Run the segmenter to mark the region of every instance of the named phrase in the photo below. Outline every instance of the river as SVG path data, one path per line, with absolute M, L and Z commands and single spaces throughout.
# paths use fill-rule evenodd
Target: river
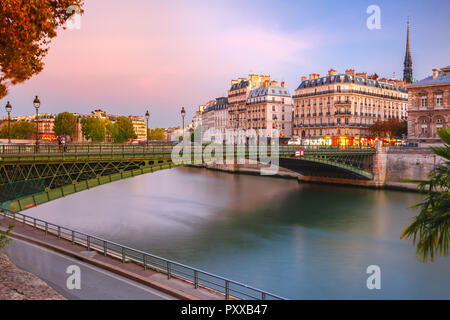
M 408 207 L 423 198 L 417 193 L 298 183 L 294 180 L 270 177 L 232 174 L 196 168 L 179 168 L 158 172 L 116 182 L 95 188 L 27 210 L 26 214 L 89 233 L 220 275 L 292 299 L 450 299 L 450 257 L 438 258 L 434 263 L 421 263 L 414 255 L 415 249 L 411 242 L 400 239 L 400 234 L 418 212 Z M 369 290 L 365 282 L 369 276 L 366 271 L 371 264 L 381 268 L 381 290 Z

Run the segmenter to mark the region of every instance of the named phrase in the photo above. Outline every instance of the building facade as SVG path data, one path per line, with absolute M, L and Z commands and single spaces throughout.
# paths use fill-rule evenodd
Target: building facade
M 450 124 L 450 65 L 440 69 L 433 69 L 433 74 L 426 78 L 416 82 L 408 86 L 408 142 L 423 145 L 441 142 L 437 134 L 438 130 L 444 128 Z
M 270 81 L 270 76 L 250 74 L 248 78 L 240 78 L 231 81 L 231 86 L 228 92 L 228 128 L 235 129 L 242 128 L 248 128 L 246 107 L 247 105 L 247 99 L 250 92 L 253 88 L 260 87 L 261 85 Z
M 379 80 L 377 75 L 368 76 L 364 73 L 357 73 L 352 69 L 346 70 L 345 74 L 339 74 L 332 68 L 325 77 L 318 74 L 310 74 L 308 79 L 304 77 L 295 92 L 294 99 L 294 109 L 293 132 L 294 136 L 302 138 L 314 138 L 333 137 L 337 139 L 341 138 L 348 142 L 350 137 L 355 138 L 359 141 L 360 137 L 369 137 L 370 133 L 368 128 L 377 121 L 384 121 L 392 118 L 399 119 L 407 119 L 407 109 L 408 93 L 403 81 L 392 79 L 388 80 L 384 79 Z
M 146 141 L 147 139 L 147 125 L 144 116 L 131 116 L 131 115 L 128 117 L 132 123 L 134 131 L 137 137 L 135 140 L 142 141 Z
M 246 107 L 247 115 L 247 129 L 251 129 L 255 130 L 258 136 L 272 137 L 277 136 L 284 138 L 292 137 L 292 110 L 293 106 L 291 97 L 283 81 L 279 87 L 277 81 L 268 81 L 263 83 L 260 87 L 252 89 L 249 94 Z

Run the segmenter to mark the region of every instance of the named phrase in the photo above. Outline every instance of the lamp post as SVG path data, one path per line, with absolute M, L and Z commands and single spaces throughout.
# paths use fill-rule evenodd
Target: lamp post
M 146 135 L 147 139 L 146 143 L 148 147 L 149 138 L 148 136 L 149 134 L 148 132 L 149 128 L 148 124 L 150 115 L 148 109 L 145 114 L 147 129 L 146 133 L 147 133 Z
M 39 96 L 36 96 L 33 102 L 34 106 L 36 110 L 36 149 L 37 149 L 39 141 L 39 134 L 38 117 L 39 115 L 38 111 L 40 106 L 40 101 L 38 97 Z
M 8 114 L 8 144 L 12 143 L 11 142 L 10 131 L 10 121 L 11 123 L 10 112 L 12 111 L 12 107 L 9 101 L 8 101 L 5 107 L 6 111 Z
M 186 112 L 183 106 L 181 111 L 182 121 L 182 136 L 184 142 L 184 119 Z

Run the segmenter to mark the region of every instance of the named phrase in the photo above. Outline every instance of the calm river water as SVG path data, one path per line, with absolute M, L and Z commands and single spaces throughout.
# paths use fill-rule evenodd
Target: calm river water
M 450 258 L 439 258 L 433 263 L 422 263 L 414 257 L 415 249 L 409 241 L 399 239 L 402 232 L 417 212 L 407 207 L 421 200 L 421 195 L 413 193 L 306 184 L 300 184 L 295 180 L 267 177 L 231 174 L 194 168 L 177 168 L 124 180 L 92 189 L 28 210 L 26 214 L 89 233 L 180 262 L 293 299 L 381 299 L 450 298 Z M 381 290 L 368 290 L 366 284 L 367 277 L 366 270 L 369 265 L 378 265 L 381 269 Z

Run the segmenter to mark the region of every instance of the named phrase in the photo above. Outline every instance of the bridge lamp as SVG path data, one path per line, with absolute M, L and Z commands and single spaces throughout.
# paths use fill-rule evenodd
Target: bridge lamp
M 40 107 L 40 101 L 38 97 L 39 96 L 35 96 L 35 98 L 33 102 L 34 106 L 36 110 L 36 146 L 38 146 L 39 136 L 38 116 L 39 115 L 38 111 Z
M 147 129 L 146 133 L 148 133 L 146 134 L 147 140 L 147 147 L 148 145 L 149 139 L 148 135 L 149 135 L 148 132 L 149 128 L 148 124 L 150 115 L 148 109 L 145 114 Z
M 10 131 L 10 123 L 11 121 L 10 114 L 12 110 L 12 107 L 9 101 L 8 101 L 5 107 L 5 109 L 8 114 L 8 144 L 12 143 L 11 142 Z
M 182 122 L 182 127 L 183 134 L 182 136 L 184 142 L 184 120 L 186 113 L 185 109 L 184 108 L 183 106 L 181 110 Z

